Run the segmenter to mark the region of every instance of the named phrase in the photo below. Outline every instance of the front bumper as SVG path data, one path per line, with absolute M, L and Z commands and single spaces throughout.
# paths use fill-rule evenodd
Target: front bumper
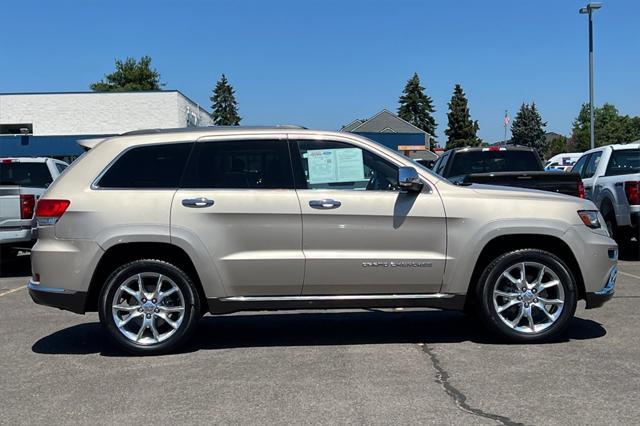
M 30 280 L 27 287 L 30 296 L 34 302 L 41 305 L 53 307 L 81 314 L 85 314 L 85 307 L 87 292 L 71 291 L 66 289 L 42 286 L 37 282 Z
M 615 291 L 615 284 L 618 272 L 617 268 L 615 266 L 611 271 L 609 275 L 608 280 L 603 288 L 595 292 L 586 293 L 586 308 L 589 309 L 601 307 L 605 303 L 610 300 L 613 296 Z

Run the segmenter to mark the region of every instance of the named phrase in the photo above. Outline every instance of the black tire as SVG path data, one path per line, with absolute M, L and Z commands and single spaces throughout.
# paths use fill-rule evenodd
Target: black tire
M 619 242 L 621 237 L 617 223 L 614 212 L 609 211 L 604 216 L 605 224 L 610 235 L 613 239 Z
M 200 300 L 197 289 L 189 276 L 179 268 L 165 261 L 148 259 L 132 261 L 120 267 L 110 275 L 102 289 L 99 301 L 99 313 L 100 321 L 110 337 L 118 346 L 130 353 L 137 355 L 158 355 L 173 352 L 187 342 L 195 330 L 200 314 Z M 179 289 L 182 294 L 184 305 L 184 314 L 179 325 L 169 337 L 162 341 L 146 344 L 137 343 L 126 337 L 116 324 L 112 310 L 119 287 L 132 276 L 143 273 L 160 274 L 171 280 Z
M 521 249 L 506 253 L 498 257 L 486 267 L 481 276 L 477 288 L 477 298 L 481 318 L 490 331 L 512 342 L 541 342 L 555 339 L 564 332 L 575 312 L 577 301 L 576 282 L 570 270 L 562 260 L 552 253 L 538 249 Z M 505 323 L 497 311 L 494 302 L 494 287 L 503 273 L 513 267 L 524 262 L 529 262 L 542 265 L 552 271 L 558 278 L 564 294 L 564 303 L 557 319 L 545 329 L 539 332 L 525 332 L 516 330 Z

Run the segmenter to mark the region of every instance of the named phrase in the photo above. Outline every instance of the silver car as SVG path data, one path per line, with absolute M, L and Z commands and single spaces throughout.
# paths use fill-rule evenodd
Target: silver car
M 49 188 L 36 207 L 39 238 L 32 252 L 33 277 L 28 286 L 34 302 L 80 313 L 98 311 L 102 324 L 116 343 L 134 354 L 153 354 L 173 351 L 192 335 L 199 317 L 206 313 L 223 314 L 246 310 L 421 307 L 464 310 L 479 315 L 494 334 L 513 341 L 532 342 L 556 338 L 566 327 L 579 299 L 585 299 L 587 308 L 599 307 L 613 295 L 616 275 L 617 248 L 592 201 L 540 191 L 478 185 L 456 186 L 395 152 L 365 138 L 350 134 L 282 127 L 260 128 L 239 127 L 137 132 L 86 144 L 92 148 Z

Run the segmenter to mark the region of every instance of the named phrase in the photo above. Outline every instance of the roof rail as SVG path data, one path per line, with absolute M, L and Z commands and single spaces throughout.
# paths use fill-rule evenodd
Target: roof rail
M 150 134 L 184 132 L 192 132 L 212 130 L 251 129 L 299 129 L 306 130 L 307 128 L 299 125 L 281 124 L 280 125 L 270 126 L 220 126 L 216 125 L 212 126 L 190 127 L 176 128 L 166 128 L 144 129 L 129 131 L 120 134 L 120 136 L 146 135 Z

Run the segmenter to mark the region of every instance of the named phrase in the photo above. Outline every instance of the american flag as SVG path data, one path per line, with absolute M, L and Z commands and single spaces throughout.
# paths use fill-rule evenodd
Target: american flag
M 505 111 L 504 122 L 504 127 L 507 127 L 509 123 L 510 119 L 507 113 Z

